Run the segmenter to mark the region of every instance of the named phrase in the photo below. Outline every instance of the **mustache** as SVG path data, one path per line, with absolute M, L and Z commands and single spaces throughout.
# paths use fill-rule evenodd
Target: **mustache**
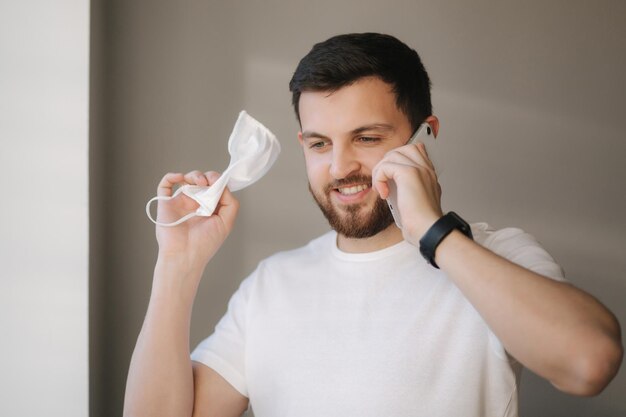
M 325 187 L 325 191 L 329 192 L 335 189 L 347 186 L 347 185 L 360 184 L 365 184 L 371 187 L 372 183 L 372 177 L 367 175 L 358 174 L 345 178 L 336 180 L 329 184 Z

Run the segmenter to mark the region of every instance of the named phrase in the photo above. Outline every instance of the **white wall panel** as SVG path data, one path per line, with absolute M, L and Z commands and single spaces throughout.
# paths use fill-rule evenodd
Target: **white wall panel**
M 0 416 L 86 416 L 88 401 L 88 310 L 88 110 L 89 2 L 76 0 L 0 2 L 0 159 L 2 190 L 0 203 Z

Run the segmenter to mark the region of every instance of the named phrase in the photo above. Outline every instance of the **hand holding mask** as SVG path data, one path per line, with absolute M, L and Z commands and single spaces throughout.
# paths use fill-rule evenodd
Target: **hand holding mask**
M 195 216 L 211 216 L 215 209 L 224 190 L 228 185 L 229 191 L 236 191 L 244 188 L 254 183 L 266 174 L 276 160 L 280 152 L 280 145 L 275 135 L 259 122 L 250 116 L 243 110 L 239 116 L 229 139 L 228 148 L 231 158 L 228 168 L 224 171 L 219 179 L 212 186 L 182 185 L 171 197 L 157 196 L 148 201 L 146 208 L 146 212 L 151 221 L 160 226 L 175 226 Z M 182 193 L 194 200 L 200 205 L 196 210 L 171 223 L 161 223 L 154 219 L 150 212 L 150 206 L 153 201 L 160 200 L 169 200 L 175 198 Z

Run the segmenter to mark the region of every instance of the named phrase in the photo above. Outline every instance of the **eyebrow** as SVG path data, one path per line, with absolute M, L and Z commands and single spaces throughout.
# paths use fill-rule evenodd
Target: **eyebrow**
M 330 140 L 330 138 L 329 137 L 317 132 L 313 131 L 304 131 L 302 134 L 303 139 L 314 138 L 318 138 Z
M 381 123 L 375 123 L 373 124 L 365 125 L 354 129 L 350 132 L 352 136 L 360 134 L 364 132 L 376 131 L 381 132 L 385 132 L 394 131 L 395 129 L 392 125 Z M 305 131 L 301 134 L 304 139 L 313 138 L 330 139 L 329 137 L 320 133 L 313 131 Z
M 394 131 L 395 129 L 392 125 L 381 123 L 373 123 L 375 124 L 366 125 L 355 129 L 351 132 L 353 135 L 357 135 L 364 132 L 368 131 L 372 131 L 385 132 Z

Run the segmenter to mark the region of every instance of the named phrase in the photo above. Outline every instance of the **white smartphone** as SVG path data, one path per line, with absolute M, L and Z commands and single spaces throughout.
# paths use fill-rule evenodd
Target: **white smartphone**
M 435 140 L 435 135 L 431 126 L 427 122 L 423 122 L 405 145 L 420 142 L 425 143 L 427 151 L 432 160 L 431 154 L 433 145 Z M 397 188 L 394 180 L 388 181 L 389 193 L 387 201 L 389 207 L 397 227 L 402 228 L 402 224 L 399 210 L 397 207 Z

